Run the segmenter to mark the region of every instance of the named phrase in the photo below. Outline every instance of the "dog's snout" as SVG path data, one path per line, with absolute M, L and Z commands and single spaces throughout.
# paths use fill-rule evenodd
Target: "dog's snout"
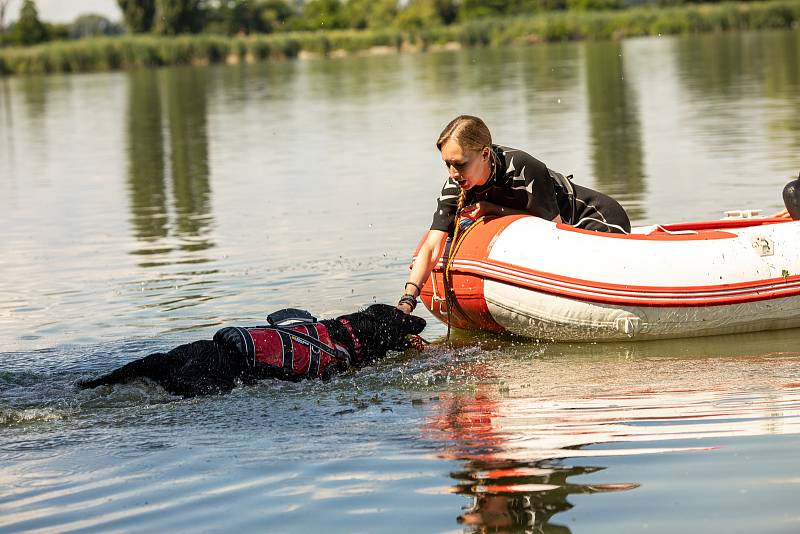
M 412 315 L 406 315 L 405 319 L 410 334 L 418 334 L 422 332 L 425 328 L 427 323 L 425 319 Z

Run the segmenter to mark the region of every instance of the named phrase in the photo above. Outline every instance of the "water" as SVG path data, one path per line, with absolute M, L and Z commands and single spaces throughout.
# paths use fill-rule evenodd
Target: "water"
M 550 344 L 459 333 L 452 348 L 438 344 L 421 354 L 396 354 L 372 367 L 322 383 L 262 382 L 221 397 L 181 400 L 146 382 L 79 392 L 76 382 L 157 350 L 211 335 L 220 325 L 253 324 L 281 306 L 305 307 L 324 318 L 399 297 L 413 247 L 428 225 L 445 172 L 432 143 L 443 125 L 459 112 L 482 115 L 498 142 L 526 149 L 556 169 L 620 198 L 636 225 L 712 218 L 731 208 L 781 209 L 781 186 L 800 169 L 800 32 L 793 31 L 534 46 L 522 48 L 84 75 L 0 79 L 0 341 L 0 531 L 351 531 L 670 532 L 675 531 L 798 532 L 800 486 L 800 332 L 789 331 L 689 340 L 618 344 Z M 446 329 L 423 310 L 430 323 L 424 337 L 440 340 Z

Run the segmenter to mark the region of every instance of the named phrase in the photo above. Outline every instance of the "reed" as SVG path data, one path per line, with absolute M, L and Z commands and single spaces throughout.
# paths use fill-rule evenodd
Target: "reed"
M 226 62 L 259 61 L 294 58 L 302 54 L 327 56 L 335 52 L 356 53 L 377 47 L 400 50 L 405 46 L 422 49 L 454 42 L 466 47 L 522 45 L 543 42 L 589 39 L 598 40 L 641 36 L 798 27 L 800 23 L 800 0 L 774 0 L 772 1 L 690 5 L 663 8 L 645 7 L 614 11 L 580 11 L 552 12 L 523 17 L 474 20 L 457 25 L 428 27 L 410 33 L 393 30 L 302 32 L 230 37 L 204 34 L 163 37 L 148 35 L 128 35 L 117 37 L 96 37 L 73 41 L 51 42 L 27 48 L 11 47 L 0 48 L 0 75 L 62 72 L 78 72 Z

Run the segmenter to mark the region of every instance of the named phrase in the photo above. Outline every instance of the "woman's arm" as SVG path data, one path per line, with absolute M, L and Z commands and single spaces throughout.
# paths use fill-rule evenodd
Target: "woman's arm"
M 447 236 L 446 232 L 438 230 L 430 230 L 419 250 L 415 259 L 406 285 L 403 292 L 415 298 L 419 296 L 419 290 L 429 278 L 431 272 L 441 256 Z M 414 310 L 411 305 L 406 303 L 399 303 L 398 308 L 407 314 Z

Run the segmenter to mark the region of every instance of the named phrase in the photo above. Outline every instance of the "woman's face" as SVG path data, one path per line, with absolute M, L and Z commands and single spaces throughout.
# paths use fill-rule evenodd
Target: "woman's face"
M 462 189 L 467 190 L 485 184 L 490 177 L 489 148 L 485 147 L 479 151 L 464 149 L 454 140 L 449 140 L 441 148 L 441 156 L 448 170 L 449 175 Z

